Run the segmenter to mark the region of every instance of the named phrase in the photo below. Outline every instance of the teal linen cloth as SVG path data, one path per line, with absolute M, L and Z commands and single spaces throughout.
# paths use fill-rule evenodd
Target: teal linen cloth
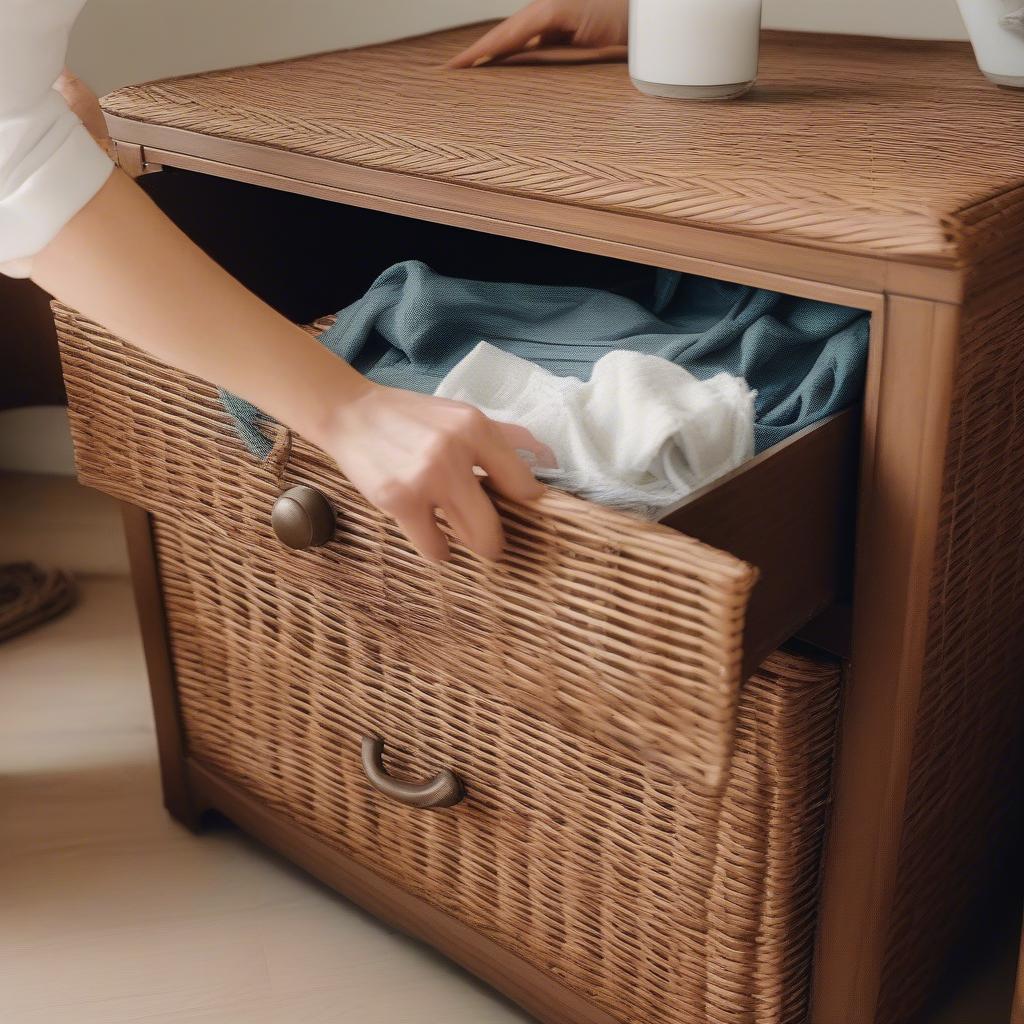
M 863 390 L 869 330 L 869 314 L 855 309 L 669 271 L 651 270 L 618 293 L 588 288 L 474 281 L 441 276 L 421 262 L 409 261 L 392 266 L 378 278 L 363 297 L 339 313 L 334 325 L 320 337 L 321 343 L 376 383 L 431 394 L 446 374 L 482 340 L 541 365 L 557 375 L 588 380 L 594 363 L 610 350 L 630 350 L 661 356 L 683 366 L 702 381 L 722 371 L 744 378 L 757 393 L 755 409 L 755 446 L 758 453 L 821 419 L 857 402 Z M 248 448 L 264 459 L 272 444 L 260 426 L 266 422 L 256 407 L 222 391 L 223 402 Z

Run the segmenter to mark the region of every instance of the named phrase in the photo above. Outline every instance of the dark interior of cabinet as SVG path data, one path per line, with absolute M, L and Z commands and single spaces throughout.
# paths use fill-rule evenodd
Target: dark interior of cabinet
M 494 281 L 511 280 L 527 283 L 616 287 L 642 269 L 628 262 L 383 213 L 174 169 L 142 177 L 139 182 L 156 202 L 194 241 L 254 292 L 294 322 L 306 323 L 338 310 L 362 295 L 383 270 L 402 259 L 418 259 L 444 275 Z

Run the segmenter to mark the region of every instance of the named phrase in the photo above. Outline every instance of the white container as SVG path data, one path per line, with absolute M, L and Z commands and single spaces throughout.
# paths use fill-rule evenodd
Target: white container
M 762 0 L 630 0 L 629 49 L 629 69 L 634 85 L 641 91 L 652 95 L 701 99 L 724 99 L 740 96 L 752 87 L 757 77 Z
M 960 11 L 968 31 L 980 69 L 988 79 L 999 85 L 1024 88 L 1024 0 L 958 0 Z

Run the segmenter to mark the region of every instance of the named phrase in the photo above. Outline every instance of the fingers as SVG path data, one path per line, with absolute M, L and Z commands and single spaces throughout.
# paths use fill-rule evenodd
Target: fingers
M 535 1 L 490 30 L 482 37 L 448 63 L 448 68 L 469 68 L 492 62 L 506 56 L 540 45 L 546 33 L 563 30 L 556 6 L 545 0 Z
M 518 502 L 537 500 L 545 491 L 516 450 L 530 453 L 541 465 L 552 466 L 555 462 L 552 452 L 523 427 L 496 423 L 472 405 L 382 388 L 352 410 L 341 431 L 345 444 L 338 444 L 337 464 L 368 500 L 394 521 L 415 549 L 431 561 L 443 561 L 450 555 L 448 542 L 435 515 L 440 509 L 460 542 L 485 559 L 498 560 L 504 547 L 502 524 L 494 504 L 476 474 L 481 471 L 489 475 L 488 487 Z
M 109 140 L 109 134 L 105 119 L 97 97 L 91 89 L 67 68 L 64 68 L 54 87 L 60 92 L 72 111 L 82 122 L 94 139 L 102 145 Z
M 504 65 L 540 65 L 621 62 L 627 59 L 627 47 L 622 45 L 612 45 L 601 47 L 553 46 L 510 55 L 500 62 Z
M 476 462 L 487 473 L 491 485 L 496 491 L 513 500 L 525 503 L 537 500 L 544 492 L 544 486 L 536 480 L 527 464 L 519 457 L 503 435 L 502 426 L 492 422 L 493 433 L 491 438 L 478 453 Z M 553 461 L 553 455 L 548 448 L 548 456 Z M 534 439 L 533 444 L 538 447 L 543 447 Z
M 550 447 L 536 439 L 532 433 L 524 427 L 516 424 L 510 424 L 493 421 L 506 442 L 517 452 L 529 452 L 534 458 L 536 468 L 554 469 L 558 467 L 557 458 Z
M 471 460 L 486 472 L 495 490 L 516 501 L 527 502 L 535 500 L 543 494 L 543 488 L 516 450 L 530 452 L 542 466 L 556 466 L 555 456 L 549 447 L 540 442 L 525 428 L 517 425 L 496 423 L 478 414 L 476 448 L 479 454 Z M 450 467 L 443 486 L 439 488 L 436 501 L 441 506 L 452 529 L 461 542 L 484 559 L 496 561 L 504 550 L 504 533 L 499 515 L 469 463 Z M 427 553 L 423 543 L 436 544 L 436 538 L 428 535 L 423 521 L 416 524 L 421 530 L 417 537 L 407 534 L 418 549 Z M 446 549 L 439 557 L 443 559 L 448 554 Z
M 484 559 L 495 561 L 500 558 L 504 548 L 504 534 L 500 518 L 492 502 L 469 464 L 449 467 L 439 482 L 433 503 L 441 507 L 449 524 L 461 543 Z M 556 465 L 552 451 L 521 426 L 498 423 L 484 419 L 483 438 L 478 439 L 479 454 L 472 460 L 488 474 L 490 485 L 500 493 L 516 501 L 527 502 L 538 499 L 545 491 L 524 461 L 516 453 L 516 449 L 530 452 L 547 466 Z M 433 561 L 444 561 L 450 551 L 428 505 L 422 503 L 418 511 L 398 510 L 391 512 L 399 526 L 417 549 Z
M 493 504 L 482 488 L 478 479 L 472 475 L 463 476 L 449 488 L 445 501 L 444 512 L 452 528 L 463 544 L 485 559 L 495 561 L 501 556 L 504 546 L 504 535 L 500 519 Z
M 406 507 L 397 509 L 389 513 L 403 533 L 418 552 L 430 561 L 441 562 L 447 560 L 450 552 L 448 543 L 437 522 L 432 508 L 426 503 L 411 503 Z

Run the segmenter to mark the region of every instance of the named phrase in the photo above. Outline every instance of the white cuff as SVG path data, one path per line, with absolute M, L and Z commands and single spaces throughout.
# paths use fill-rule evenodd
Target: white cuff
M 30 258 L 46 247 L 60 231 L 93 197 L 103 186 L 113 170 L 113 164 L 80 122 L 71 128 L 66 137 L 48 158 L 14 190 L 0 198 L 0 264 Z

